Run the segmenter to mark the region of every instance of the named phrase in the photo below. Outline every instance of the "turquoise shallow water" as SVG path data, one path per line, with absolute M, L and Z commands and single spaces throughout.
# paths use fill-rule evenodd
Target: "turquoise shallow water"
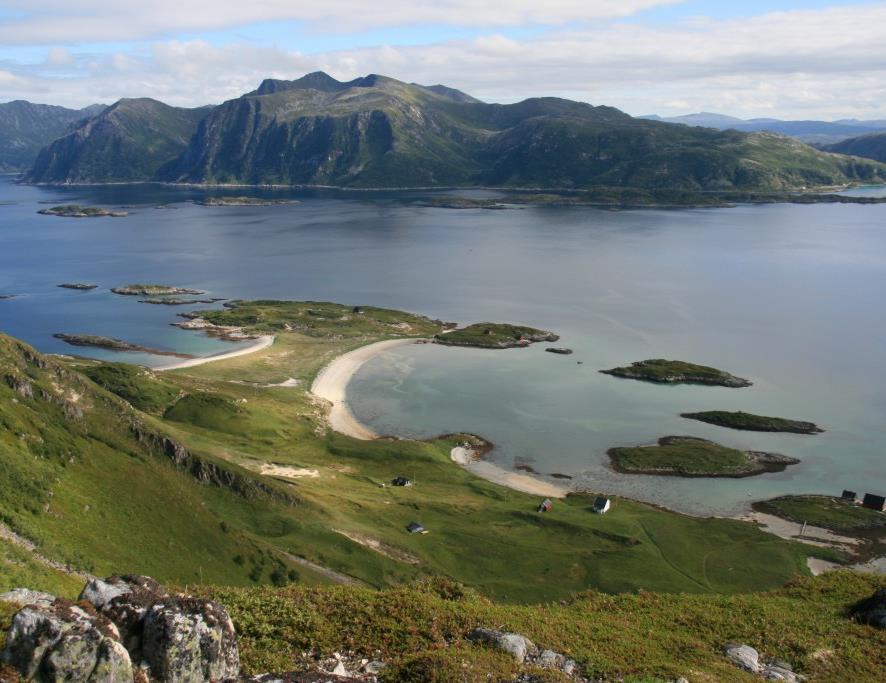
M 18 296 L 0 303 L 0 328 L 50 352 L 72 350 L 51 337 L 53 332 L 88 332 L 116 336 L 148 346 L 202 354 L 231 349 L 229 344 L 169 327 L 179 309 L 146 305 L 108 293 L 109 287 L 131 281 L 152 281 L 199 288 L 219 297 L 320 299 L 398 307 L 464 323 L 485 320 L 518 322 L 555 330 L 576 354 L 567 357 L 545 353 L 542 347 L 498 352 L 409 345 L 364 365 L 348 389 L 354 413 L 378 431 L 418 437 L 459 430 L 479 433 L 498 444 L 490 457 L 506 467 L 527 463 L 540 472 L 569 474 L 590 488 L 635 496 L 692 512 L 733 513 L 750 500 L 792 491 L 886 490 L 886 321 L 882 315 L 886 280 L 886 206 L 765 206 L 715 210 L 609 212 L 584 209 L 452 210 L 404 206 L 391 194 L 288 193 L 304 201 L 292 206 L 211 208 L 185 203 L 201 191 L 150 186 L 36 189 L 0 181 L 0 293 Z M 735 446 L 783 451 L 804 461 L 782 473 L 739 480 L 694 480 L 616 475 L 606 468 L 605 449 L 615 445 L 649 442 L 670 433 L 704 436 Z M 753 388 L 662 387 L 603 376 L 598 369 L 658 355 L 713 364 L 755 381 Z M 745 410 L 817 421 L 829 431 L 816 437 L 738 433 L 680 419 L 678 412 L 716 408 Z M 74 202 L 133 207 L 126 219 L 66 219 L 36 215 L 42 203 Z M 94 292 L 71 292 L 54 286 L 70 280 L 100 284 Z M 126 358 L 150 364 L 168 360 L 133 355 Z

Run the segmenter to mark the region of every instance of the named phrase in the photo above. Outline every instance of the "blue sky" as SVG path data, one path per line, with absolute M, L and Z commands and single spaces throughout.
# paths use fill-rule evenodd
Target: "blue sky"
M 509 102 L 536 95 L 557 95 L 616 106 L 634 114 L 718 111 L 744 117 L 767 116 L 790 118 L 886 118 L 886 1 L 785 0 L 730 2 L 703 0 L 504 0 L 424 2 L 395 0 L 372 4 L 356 0 L 329 0 L 311 4 L 286 0 L 153 0 L 149 3 L 116 0 L 0 0 L 0 102 L 18 98 L 75 106 L 146 95 L 186 107 L 221 101 L 254 87 L 264 77 L 294 78 L 320 68 L 341 79 L 374 72 L 412 81 L 453 85 L 487 100 Z

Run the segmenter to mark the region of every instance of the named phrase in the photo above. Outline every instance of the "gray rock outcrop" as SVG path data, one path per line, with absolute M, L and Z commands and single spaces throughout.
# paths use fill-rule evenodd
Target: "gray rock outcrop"
M 236 681 L 239 675 L 239 654 L 233 622 L 224 607 L 214 601 L 168 593 L 161 585 L 149 577 L 129 575 L 89 580 L 76 603 L 20 588 L 0 598 L 26 605 L 15 615 L 1 660 L 17 670 L 23 677 L 40 681 L 64 681 L 88 683 L 126 683 L 133 680 L 135 667 L 151 680 L 175 683 Z
M 799 683 L 804 680 L 802 676 L 794 672 L 790 664 L 780 660 L 775 660 L 767 663 L 762 660 L 757 650 L 745 644 L 730 643 L 723 647 L 726 656 L 738 667 L 750 673 L 758 675 L 767 680 L 784 681 L 788 683 Z
M 476 628 L 468 635 L 468 639 L 511 654 L 517 662 L 522 664 L 530 654 L 538 654 L 538 648 L 527 638 L 521 635 L 487 628 Z
M 130 655 L 120 642 L 117 627 L 105 617 L 87 608 L 62 599 L 55 599 L 51 604 L 29 604 L 22 608 L 13 619 L 2 655 L 2 662 L 14 668 L 24 677 L 38 681 L 81 681 L 87 683 L 126 683 L 134 679 Z

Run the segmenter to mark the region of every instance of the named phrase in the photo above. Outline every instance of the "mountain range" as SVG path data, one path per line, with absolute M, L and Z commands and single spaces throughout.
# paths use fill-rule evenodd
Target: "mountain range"
M 876 132 L 886 132 L 886 120 L 869 120 L 847 119 L 832 121 L 804 120 L 785 120 L 770 118 L 743 119 L 717 113 L 702 112 L 674 117 L 663 117 L 652 115 L 641 117 L 645 119 L 694 126 L 708 127 L 723 130 L 731 129 L 747 132 L 759 132 L 764 131 L 791 136 L 806 142 L 821 145 L 833 144 L 848 138 Z
M 42 150 L 24 180 L 35 183 L 81 183 L 157 181 L 209 184 L 268 184 L 398 188 L 405 187 L 485 186 L 560 189 L 611 186 L 692 190 L 784 190 L 886 179 L 886 165 L 818 151 L 792 138 L 763 132 L 755 133 L 686 126 L 634 118 L 614 108 L 555 98 L 532 98 L 513 104 L 487 104 L 448 86 L 421 86 L 374 74 L 343 83 L 319 71 L 292 81 L 268 79 L 253 91 L 214 107 L 182 109 L 144 98 L 122 100 L 80 124 Z
M 76 110 L 54 105 L 37 104 L 20 100 L 0 104 L 0 172 L 6 173 L 23 171 L 29 168 L 42 148 L 65 133 L 69 126 L 79 121 L 92 117 L 104 109 L 105 105 L 91 105 L 83 109 Z

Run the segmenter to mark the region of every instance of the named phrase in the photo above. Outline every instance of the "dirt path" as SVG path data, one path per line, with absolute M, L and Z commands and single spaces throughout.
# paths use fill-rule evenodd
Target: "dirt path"
M 289 560 L 325 577 L 334 583 L 342 585 L 366 586 L 366 583 L 356 578 L 335 571 L 327 568 L 301 557 L 282 551 L 281 554 Z

